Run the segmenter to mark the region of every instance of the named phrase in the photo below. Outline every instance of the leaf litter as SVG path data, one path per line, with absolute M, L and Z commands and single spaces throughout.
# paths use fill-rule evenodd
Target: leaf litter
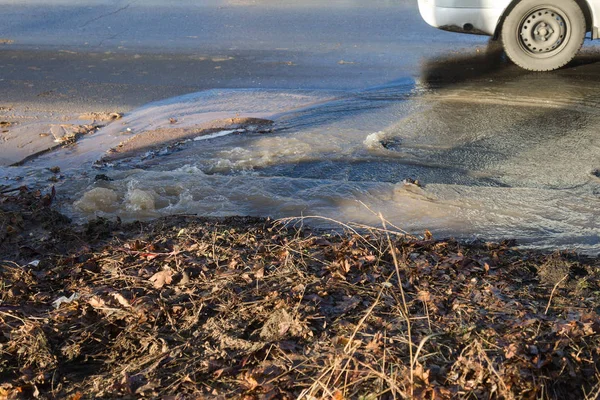
M 250 399 L 403 399 L 596 399 L 599 392 L 600 341 L 599 260 L 565 252 L 551 254 L 517 249 L 512 242 L 494 243 L 435 240 L 429 233 L 422 239 L 376 231 L 326 233 L 282 225 L 270 220 L 238 217 L 221 219 L 174 216 L 145 223 L 124 224 L 102 218 L 78 227 L 52 209 L 53 196 L 22 189 L 17 194 L 0 196 L 0 386 L 0 399 L 160 398 L 165 399 L 237 398 Z

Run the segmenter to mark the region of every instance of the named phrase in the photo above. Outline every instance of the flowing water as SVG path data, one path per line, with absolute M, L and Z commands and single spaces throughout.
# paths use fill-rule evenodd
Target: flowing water
M 380 214 L 397 228 L 417 234 L 429 228 L 437 237 L 450 236 L 496 240 L 513 237 L 526 246 L 546 248 L 574 248 L 590 254 L 600 251 L 599 215 L 600 197 L 600 127 L 599 97 L 591 84 L 574 76 L 526 74 L 507 78 L 493 74 L 452 86 L 423 73 L 422 78 L 400 81 L 388 86 L 359 92 L 247 90 L 211 90 L 147 105 L 79 142 L 76 146 L 47 154 L 19 169 L 11 169 L 6 175 L 24 177 L 25 183 L 48 175 L 47 167 L 59 165 L 65 177 L 57 185 L 62 211 L 78 220 L 102 216 L 128 220 L 152 218 L 172 214 L 194 214 L 210 216 L 248 215 L 278 218 L 307 216 L 306 222 L 329 227 L 336 224 L 328 220 L 308 218 L 316 216 L 360 224 L 381 225 Z M 165 144 L 157 132 L 206 126 L 209 121 L 248 117 L 274 120 L 274 124 L 267 130 L 248 124 L 230 129 L 214 129 Z M 145 146 L 105 162 L 98 162 L 109 148 L 145 134 L 152 138 Z

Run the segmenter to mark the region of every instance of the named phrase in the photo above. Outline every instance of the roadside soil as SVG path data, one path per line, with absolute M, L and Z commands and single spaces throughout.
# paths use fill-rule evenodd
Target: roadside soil
M 112 112 L 95 112 L 79 114 L 72 114 L 65 112 L 54 112 L 40 111 L 21 106 L 2 106 L 0 112 L 0 166 L 11 166 L 20 165 L 40 155 L 60 147 L 72 144 L 84 136 L 91 134 L 106 125 L 122 117 L 122 113 Z
M 99 162 L 112 162 L 137 156 L 146 152 L 158 151 L 165 148 L 175 147 L 179 144 L 192 140 L 199 140 L 204 136 L 208 136 L 223 131 L 233 130 L 248 131 L 266 133 L 271 131 L 274 121 L 263 119 L 247 117 L 236 117 L 232 118 L 213 120 L 209 122 L 198 124 L 192 127 L 174 127 L 179 122 L 173 118 L 169 119 L 172 127 L 145 131 L 142 135 L 138 135 L 134 136 L 128 140 L 124 140 L 117 146 L 108 150 Z
M 164 398 L 169 399 L 232 398 L 257 399 L 295 398 L 518 399 L 596 399 L 599 393 L 600 341 L 600 260 L 565 252 L 552 254 L 516 249 L 513 243 L 461 243 L 451 240 L 435 240 L 428 232 L 421 239 L 379 230 L 335 233 L 314 232 L 297 222 L 249 218 L 210 219 L 193 216 L 174 216 L 145 223 L 124 224 L 117 220 L 98 219 L 79 227 L 52 209 L 53 194 L 22 190 L 0 196 L 0 399 Z

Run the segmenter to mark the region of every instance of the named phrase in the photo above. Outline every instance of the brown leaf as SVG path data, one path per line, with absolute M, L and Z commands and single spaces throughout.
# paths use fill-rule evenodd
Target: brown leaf
M 0 384 L 0 400 L 9 400 L 21 398 L 20 395 L 22 393 L 22 389 L 19 387 L 15 387 L 10 384 L 6 383 L 4 384 Z
M 418 362 L 417 365 L 414 369 L 413 373 L 414 377 L 420 380 L 427 385 L 429 384 L 429 379 L 430 371 L 424 369 L 422 365 Z
M 120 305 L 127 308 L 131 307 L 131 306 L 130 302 L 119 293 L 117 292 L 112 292 L 114 293 L 110 293 L 110 294 L 114 299 L 118 301 Z
M 518 346 L 515 344 L 513 343 L 509 345 L 507 349 L 505 349 L 505 355 L 506 359 L 510 359 L 514 357 L 518 354 Z
M 182 286 L 185 285 L 189 284 L 191 281 L 189 274 L 187 271 L 183 271 L 182 276 L 182 278 L 178 284 Z
M 345 398 L 342 392 L 338 390 L 333 394 L 332 399 L 333 400 L 344 400 Z
M 142 258 L 144 258 L 149 261 L 153 260 L 160 256 L 162 254 L 154 253 L 141 253 L 138 255 Z
M 265 274 L 264 271 L 264 267 L 261 267 L 255 270 L 254 271 L 254 275 L 256 279 L 261 279 L 263 278 Z
M 104 300 L 103 300 L 97 296 L 93 296 L 88 302 L 92 307 L 97 309 L 100 308 L 104 308 L 106 304 L 105 304 Z
M 373 255 L 368 255 L 364 257 L 364 260 L 367 262 L 372 263 L 376 261 L 378 259 Z
M 430 292 L 426 291 L 419 291 L 418 294 L 417 298 L 421 301 L 426 303 L 431 301 L 432 298 Z
M 252 376 L 250 375 L 246 375 L 244 378 L 244 383 L 248 388 L 249 390 L 253 390 L 257 388 L 259 385 L 259 384 L 256 379 Z
M 173 271 L 169 268 L 167 268 L 163 270 L 158 272 L 151 277 L 150 276 L 149 281 L 153 283 L 154 287 L 157 289 L 161 289 L 163 286 L 171 284 L 173 275 Z
M 378 353 L 382 345 L 382 340 L 383 336 L 379 331 L 378 333 L 374 335 L 373 339 L 366 345 L 366 349 L 373 353 Z
M 213 372 L 213 375 L 214 379 L 220 379 L 223 374 L 227 375 L 228 374 L 232 371 L 232 368 L 228 367 L 230 368 L 222 368 L 217 370 Z

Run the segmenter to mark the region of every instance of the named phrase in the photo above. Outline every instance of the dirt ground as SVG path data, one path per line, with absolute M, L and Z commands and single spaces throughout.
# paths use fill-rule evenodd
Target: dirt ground
M 74 143 L 84 136 L 95 133 L 101 128 L 114 121 L 122 118 L 122 113 L 112 112 L 89 112 L 78 114 L 64 110 L 43 110 L 32 109 L 23 105 L 13 105 L 9 107 L 0 105 L 0 143 L 2 150 L 0 157 L 0 167 L 20 165 L 43 154 L 64 146 Z
M 415 238 L 381 230 L 335 233 L 314 232 L 302 226 L 302 221 L 277 221 L 249 218 L 210 219 L 177 215 L 142 224 L 99 219 L 78 227 L 52 209 L 53 194 L 25 190 L 1 195 L 0 201 L 0 399 L 160 398 L 165 399 L 236 398 L 253 399 L 597 399 L 599 394 L 600 340 L 599 261 L 569 253 L 548 254 L 515 249 L 513 243 L 462 243 L 430 237 Z

